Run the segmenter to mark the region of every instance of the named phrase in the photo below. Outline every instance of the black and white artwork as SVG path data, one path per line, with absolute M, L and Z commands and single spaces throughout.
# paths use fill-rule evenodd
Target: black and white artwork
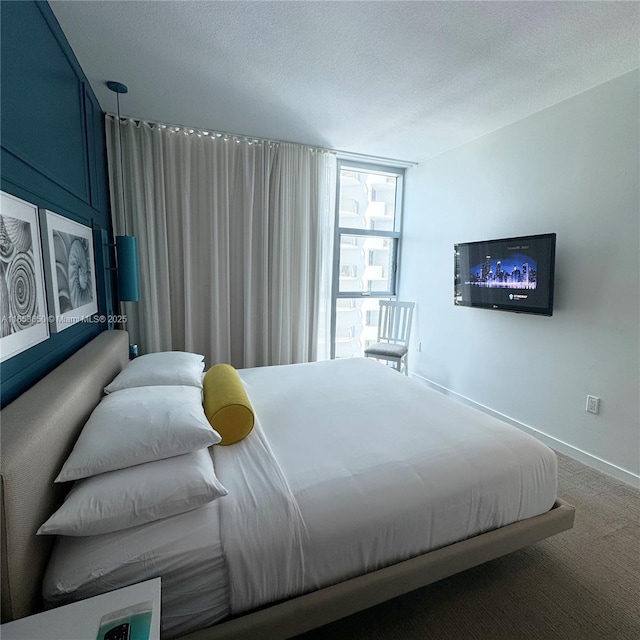
M 38 221 L 38 210 L 36 206 L 4 192 L 0 193 L 0 363 L 49 338 L 49 331 L 45 296 L 44 275 Z
M 50 280 L 49 284 L 50 312 L 54 319 L 52 330 L 59 332 L 79 321 L 97 313 L 97 300 L 92 230 L 87 227 L 50 211 L 46 211 L 46 227 Z

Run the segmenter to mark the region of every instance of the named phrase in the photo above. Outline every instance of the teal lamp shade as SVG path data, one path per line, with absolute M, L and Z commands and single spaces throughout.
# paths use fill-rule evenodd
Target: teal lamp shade
M 134 236 L 116 236 L 117 268 L 118 297 L 120 301 L 128 301 L 139 302 L 139 297 L 138 254 L 137 247 L 137 238 Z

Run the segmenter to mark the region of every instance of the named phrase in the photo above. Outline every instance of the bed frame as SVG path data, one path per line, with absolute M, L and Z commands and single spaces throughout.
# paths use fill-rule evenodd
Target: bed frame
M 68 487 L 53 482 L 88 417 L 102 396 L 104 387 L 128 362 L 128 334 L 123 331 L 105 331 L 1 411 L 0 504 L 1 528 L 1 610 L 3 623 L 42 611 L 41 584 L 53 541 L 53 536 L 35 536 L 36 530 L 63 501 Z M 282 640 L 341 618 L 521 548 L 573 527 L 574 508 L 558 499 L 549 512 L 451 545 L 311 593 L 272 605 L 183 636 L 183 640 L 238 640 L 259 637 L 263 640 Z

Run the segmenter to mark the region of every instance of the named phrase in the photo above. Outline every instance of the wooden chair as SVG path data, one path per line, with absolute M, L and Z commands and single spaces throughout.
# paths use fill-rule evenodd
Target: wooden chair
M 377 342 L 365 349 L 365 357 L 372 357 L 394 363 L 395 369 L 408 375 L 408 351 L 413 312 L 415 306 L 414 302 L 389 301 L 381 300 L 380 305 Z

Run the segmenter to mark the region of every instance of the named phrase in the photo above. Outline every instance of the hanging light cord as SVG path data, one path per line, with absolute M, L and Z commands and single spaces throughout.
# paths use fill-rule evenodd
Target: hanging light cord
M 121 181 L 122 199 L 122 203 L 124 222 L 124 235 L 127 236 L 127 227 L 126 204 L 125 192 L 124 177 L 123 152 L 121 126 L 119 92 L 116 92 L 117 100 L 118 128 L 119 152 Z

